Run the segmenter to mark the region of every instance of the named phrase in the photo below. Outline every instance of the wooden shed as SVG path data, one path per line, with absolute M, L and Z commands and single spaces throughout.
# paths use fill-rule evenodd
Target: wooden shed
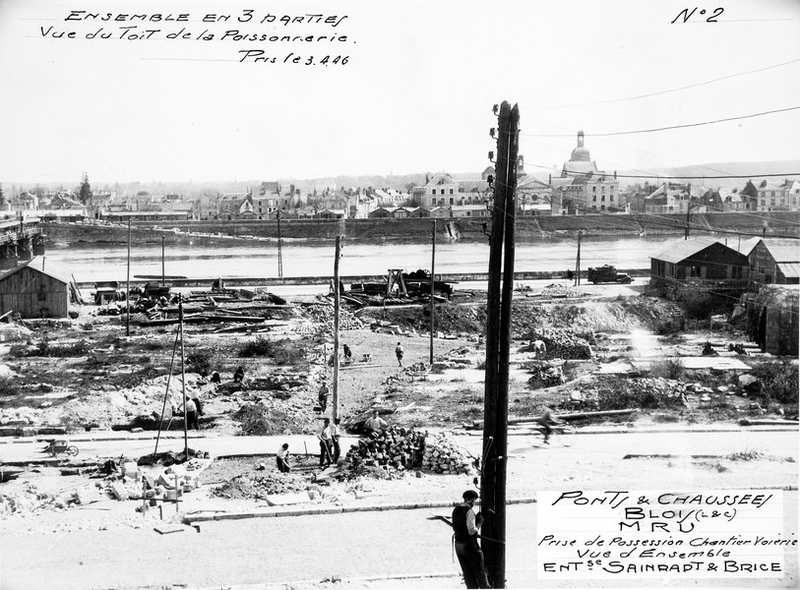
M 756 294 L 748 294 L 744 299 L 747 312 L 747 321 L 746 330 L 749 338 L 760 346 L 763 351 L 778 355 L 798 356 L 798 335 L 800 331 L 799 309 L 800 291 L 796 285 L 764 285 Z
M 693 240 L 673 242 L 665 251 L 651 257 L 651 286 L 674 286 L 681 283 L 689 283 L 719 290 L 745 290 L 748 285 L 748 261 L 746 256 L 714 239 L 702 238 Z
M 70 304 L 79 294 L 70 275 L 57 268 L 43 257 L 36 257 L 25 263 L 21 264 L 0 276 L 0 316 L 6 312 L 19 313 L 22 318 L 68 318 Z

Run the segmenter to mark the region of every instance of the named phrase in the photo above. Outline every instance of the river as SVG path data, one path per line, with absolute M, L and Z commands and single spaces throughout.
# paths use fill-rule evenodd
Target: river
M 275 243 L 259 244 L 250 242 L 246 244 L 168 248 L 164 257 L 165 274 L 194 278 L 241 277 L 277 277 L 277 248 Z M 429 244 L 349 244 L 344 241 L 340 263 L 340 275 L 384 275 L 389 268 L 401 268 L 407 271 L 431 268 L 431 250 Z M 50 247 L 46 253 L 47 259 L 70 271 L 79 282 L 126 279 L 127 247 L 97 245 Z M 581 245 L 581 268 L 611 263 L 621 269 L 645 269 L 650 267 L 649 257 L 666 249 L 676 238 L 655 237 L 623 238 L 584 238 Z M 576 240 L 556 240 L 544 242 L 517 243 L 515 267 L 517 271 L 564 271 L 575 268 L 577 245 Z M 333 272 L 334 245 L 294 241 L 283 245 L 283 277 L 331 276 Z M 486 244 L 450 242 L 436 244 L 436 273 L 456 274 L 487 271 L 489 249 L 488 240 Z M 162 271 L 161 246 L 156 244 L 134 245 L 131 249 L 131 279 L 138 275 L 160 275 Z

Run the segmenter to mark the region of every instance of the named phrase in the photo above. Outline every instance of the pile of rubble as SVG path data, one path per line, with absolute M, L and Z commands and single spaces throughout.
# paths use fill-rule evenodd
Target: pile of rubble
M 22 487 L 3 491 L 0 495 L 0 518 L 12 515 L 35 514 L 40 512 L 66 508 L 71 505 L 78 503 L 73 492 L 56 495 L 47 493 L 39 490 L 32 483 L 26 482 Z
M 199 480 L 200 473 L 211 464 L 212 460 L 203 458 L 195 458 L 183 464 L 174 464 L 168 467 L 155 467 L 148 469 L 133 462 L 123 462 L 120 468 L 121 473 L 109 476 L 106 480 L 106 491 L 113 498 L 121 501 L 130 500 L 148 499 L 154 502 L 160 500 L 176 500 L 185 493 L 193 491 L 200 485 Z
M 425 448 L 426 433 L 393 425 L 379 434 L 360 439 L 357 445 L 353 445 L 347 454 L 347 461 L 351 467 L 357 468 L 361 465 L 372 466 L 389 466 L 400 470 L 416 468 L 422 465 Z
M 527 382 L 530 389 L 539 389 L 557 386 L 566 382 L 561 366 L 551 364 L 544 362 L 535 361 L 528 364 L 525 368 L 531 375 Z
M 556 298 L 579 297 L 583 294 L 580 290 L 571 287 L 565 284 L 554 283 L 544 287 L 541 292 L 543 298 Z
M 241 424 L 241 435 L 248 436 L 265 436 L 283 434 L 295 434 L 304 433 L 307 428 L 308 412 L 299 406 L 297 400 L 285 400 L 263 399 L 255 403 L 242 405 L 231 417 Z
M 258 475 L 246 473 L 235 477 L 215 488 L 212 492 L 213 496 L 229 499 L 240 499 L 253 498 L 265 501 L 268 495 L 302 492 L 308 490 L 308 482 L 302 474 L 266 472 Z
M 595 339 L 591 333 L 577 333 L 566 330 L 552 331 L 533 331 L 525 337 L 532 342 L 528 347 L 522 348 L 523 352 L 533 352 L 533 341 L 540 340 L 545 343 L 548 358 L 576 359 L 591 359 L 593 354 L 591 345 Z
M 328 303 L 312 303 L 303 305 L 303 314 L 317 324 L 321 324 L 330 329 L 332 328 L 334 320 L 334 308 L 332 304 Z M 351 312 L 345 309 L 340 309 L 339 316 L 339 328 L 342 330 L 356 330 L 365 328 L 364 323 Z
M 473 460 L 463 449 L 459 447 L 449 435 L 443 433 L 426 440 L 421 466 L 423 470 L 446 474 L 471 474 L 474 470 Z

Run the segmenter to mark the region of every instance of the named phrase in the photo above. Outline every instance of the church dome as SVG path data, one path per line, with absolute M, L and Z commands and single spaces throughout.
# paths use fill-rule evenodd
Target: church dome
M 577 147 L 573 149 L 571 154 L 570 161 L 591 161 L 589 150 L 584 147 L 584 132 L 579 130 L 578 134 Z

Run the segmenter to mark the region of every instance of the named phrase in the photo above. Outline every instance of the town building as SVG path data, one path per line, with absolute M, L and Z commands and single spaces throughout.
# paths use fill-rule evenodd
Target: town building
M 554 194 L 551 185 L 535 178 L 536 177 L 526 175 L 526 177 L 520 180 L 517 185 L 516 196 L 516 202 L 518 213 L 524 216 L 533 215 L 562 215 L 562 202 L 558 199 L 554 199 Z M 555 195 L 559 196 L 561 194 L 556 191 Z
M 591 158 L 589 150 L 584 145 L 584 131 L 578 131 L 577 138 L 577 145 L 572 151 L 569 159 L 562 167 L 560 179 L 551 179 L 552 193 L 561 205 L 560 209 L 569 214 L 615 213 L 625 208 L 620 204 L 619 195 L 619 183 L 615 174 L 611 174 L 598 170 L 596 163 Z
M 800 210 L 800 181 L 786 179 L 780 183 L 764 180 L 758 185 L 758 211 L 795 211 Z

